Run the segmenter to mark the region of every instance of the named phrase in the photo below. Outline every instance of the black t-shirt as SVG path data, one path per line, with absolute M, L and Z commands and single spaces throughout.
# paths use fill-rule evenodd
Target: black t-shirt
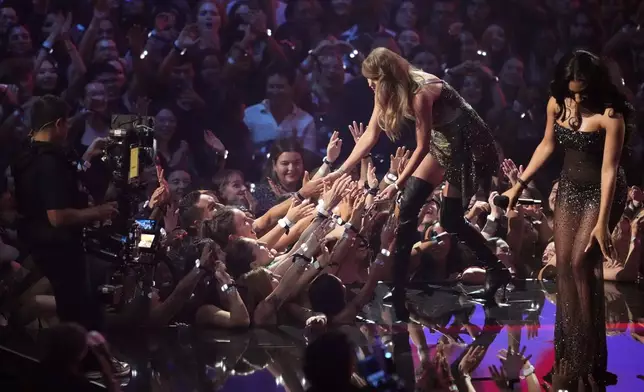
M 17 208 L 21 218 L 19 226 L 19 234 L 29 245 L 39 247 L 55 247 L 78 246 L 82 245 L 82 226 L 74 226 L 54 227 L 50 224 L 47 214 L 47 210 L 82 209 L 88 207 L 88 197 L 80 181 L 78 170 L 78 162 L 72 161 L 62 148 L 50 143 L 30 141 L 24 144 L 18 152 L 14 160 L 13 169 L 15 180 Z

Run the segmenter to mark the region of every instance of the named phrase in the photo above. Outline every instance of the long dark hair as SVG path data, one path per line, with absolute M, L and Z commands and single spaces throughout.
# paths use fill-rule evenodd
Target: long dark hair
M 630 116 L 632 110 L 624 94 L 622 94 L 612 80 L 607 66 L 596 54 L 583 50 L 576 50 L 563 57 L 556 66 L 554 78 L 550 85 L 550 92 L 560 108 L 556 118 L 562 121 L 567 117 L 568 113 L 565 103 L 565 98 L 573 98 L 568 86 L 571 80 L 585 82 L 586 86 L 582 94 L 583 107 L 594 113 L 603 114 L 608 107 L 618 114 L 623 115 L 625 119 Z M 574 117 L 569 121 L 574 130 L 579 128 L 581 124 L 581 113 L 578 109 Z

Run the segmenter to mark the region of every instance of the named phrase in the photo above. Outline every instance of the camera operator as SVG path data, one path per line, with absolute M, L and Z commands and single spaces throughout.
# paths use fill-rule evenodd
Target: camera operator
M 65 149 L 68 127 L 68 106 L 60 97 L 46 95 L 33 102 L 31 115 L 32 135 L 21 147 L 14 158 L 12 170 L 15 178 L 17 208 L 21 217 L 18 228 L 19 235 L 29 249 L 35 262 L 50 282 L 54 292 L 58 317 L 62 322 L 76 322 L 89 330 L 102 330 L 103 313 L 98 301 L 98 291 L 90 285 L 89 267 L 85 257 L 83 241 L 83 227 L 93 222 L 110 219 L 118 213 L 114 202 L 88 208 L 88 197 L 80 180 L 89 166 L 79 159 L 72 159 Z M 129 365 L 111 359 L 117 376 L 129 373 Z M 93 366 L 91 374 L 99 374 L 97 365 L 89 358 L 88 365 Z

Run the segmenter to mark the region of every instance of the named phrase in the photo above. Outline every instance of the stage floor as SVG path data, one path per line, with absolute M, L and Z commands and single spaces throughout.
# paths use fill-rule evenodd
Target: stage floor
M 302 368 L 302 359 L 307 337 L 303 330 L 291 326 L 235 332 L 218 330 L 202 331 L 179 325 L 158 331 L 132 331 L 108 335 L 114 352 L 132 365 L 133 372 L 129 380 L 124 380 L 124 391 L 288 391 L 293 392 L 306 390 Z M 499 391 L 490 377 L 488 366 L 501 366 L 496 354 L 500 349 L 525 346 L 540 380 L 551 371 L 554 358 L 555 284 L 529 281 L 524 290 L 508 293 L 505 302 L 494 308 L 487 309 L 461 295 L 464 289 L 460 286 L 446 287 L 417 284 L 408 291 L 413 306 L 419 311 L 428 345 L 432 353 L 440 336 L 449 336 L 449 359 L 454 362 L 473 340 L 464 328 L 453 328 L 452 332 L 442 328 L 428 328 L 429 326 L 452 325 L 455 320 L 469 320 L 480 344 L 489 345 L 480 367 L 472 374 L 477 391 Z M 644 291 L 635 285 L 620 285 L 605 283 L 608 351 L 608 370 L 618 376 L 618 385 L 608 387 L 607 391 L 631 391 L 644 390 L 644 315 Z M 342 327 L 358 345 L 366 347 L 365 331 L 377 329 L 385 341 L 390 341 L 399 375 L 406 381 L 408 391 L 414 389 L 414 369 L 418 367 L 417 351 L 409 337 L 406 325 L 393 323 L 392 308 L 382 299 L 388 292 L 388 287 L 381 285 L 373 302 L 366 307 L 357 325 Z M 21 377 L 34 376 L 28 365 L 18 365 L 40 357 L 38 340 L 47 332 L 11 331 L 0 328 L 0 353 L 6 358 L 1 361 L 3 373 Z M 11 369 L 5 367 L 8 360 L 12 365 Z M 21 361 L 10 361 L 11 355 Z M 521 390 L 528 390 L 524 382 Z

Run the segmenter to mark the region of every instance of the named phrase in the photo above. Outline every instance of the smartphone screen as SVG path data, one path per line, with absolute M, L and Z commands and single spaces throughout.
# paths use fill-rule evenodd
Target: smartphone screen
M 138 247 L 144 249 L 148 249 L 152 248 L 153 242 L 154 244 L 155 235 L 151 234 L 141 234 L 141 237 L 139 242 Z
M 153 231 L 156 224 L 156 220 L 144 219 L 138 219 L 137 218 L 136 223 L 143 231 Z

